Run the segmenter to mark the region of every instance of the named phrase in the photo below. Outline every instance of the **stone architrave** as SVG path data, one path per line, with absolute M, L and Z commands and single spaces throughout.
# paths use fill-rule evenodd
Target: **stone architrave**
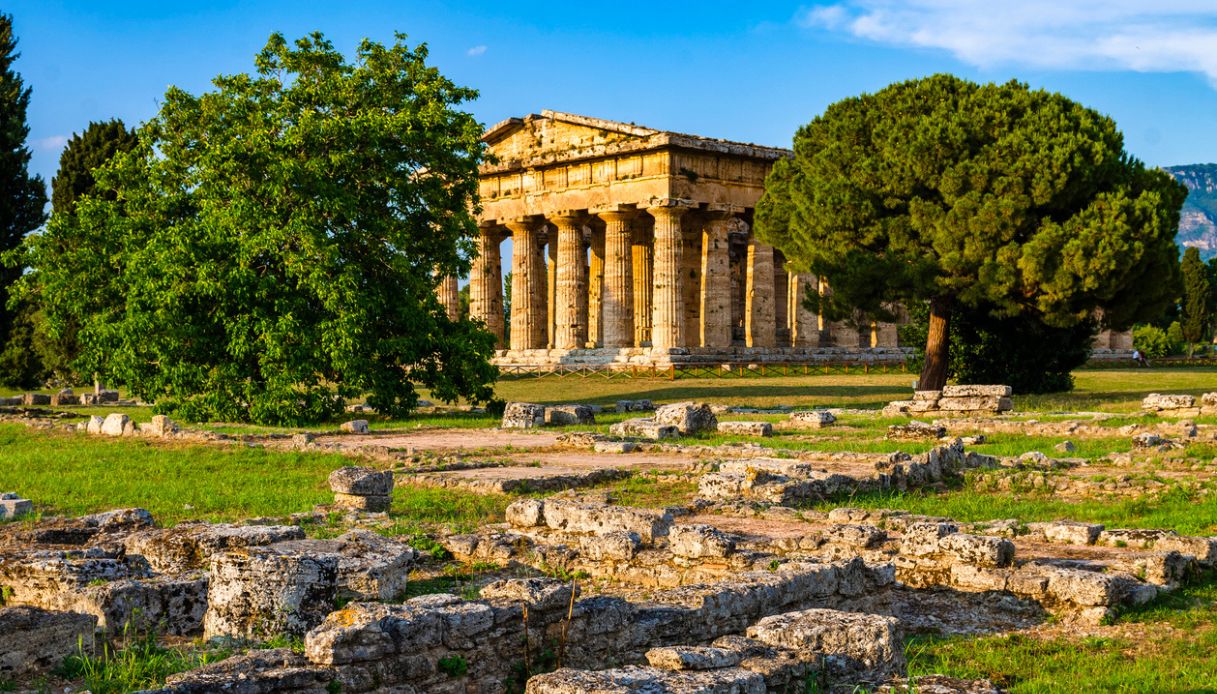
M 672 199 L 657 200 L 648 210 L 655 219 L 653 268 L 652 347 L 661 350 L 685 347 L 683 297 L 681 277 L 683 242 L 681 219 L 687 208 L 683 201 Z
M 631 252 L 633 275 L 633 293 L 634 345 L 638 347 L 650 346 L 652 333 L 653 265 L 653 249 L 651 232 L 642 225 L 644 218 L 640 218 L 635 223 Z
M 590 252 L 588 256 L 588 306 L 587 311 L 588 333 L 587 346 L 592 348 L 603 346 L 603 301 L 606 246 L 606 232 L 601 224 L 590 225 Z
M 581 349 L 587 341 L 587 283 L 582 218 L 573 211 L 553 216 L 550 221 L 557 227 L 557 270 L 554 327 L 555 332 L 554 347 L 558 349 Z
M 436 290 L 436 294 L 440 304 L 444 308 L 445 312 L 449 319 L 454 321 L 459 320 L 460 315 L 459 308 L 459 290 L 457 276 L 448 274 L 439 278 Z
M 634 282 L 633 261 L 631 248 L 633 235 L 631 223 L 638 212 L 631 209 L 601 211 L 596 214 L 605 222 L 604 247 L 604 278 L 601 302 L 602 308 L 602 343 L 604 347 L 613 348 L 632 347 L 635 341 L 634 328 Z
M 700 333 L 700 346 L 711 348 L 726 348 L 731 346 L 731 282 L 728 232 L 730 225 L 731 215 L 729 211 L 717 211 L 710 213 L 703 230 L 701 254 Z
M 473 261 L 470 277 L 470 313 L 472 318 L 483 323 L 488 331 L 495 337 L 497 349 L 502 347 L 504 332 L 504 321 L 502 300 L 501 260 L 500 251 L 501 233 L 493 226 L 483 226 L 479 228 L 478 253 Z
M 753 237 L 749 239 L 747 259 L 747 301 L 745 310 L 746 330 L 746 343 L 748 347 L 770 348 L 776 345 L 776 330 L 774 304 L 774 283 L 773 248 Z
M 788 308 L 787 313 L 790 331 L 791 347 L 817 347 L 819 343 L 819 316 L 805 307 L 805 302 L 809 290 L 815 291 L 817 286 L 815 276 L 809 273 L 800 273 L 791 271 L 788 275 Z
M 513 236 L 512 275 L 512 308 L 510 338 L 510 348 L 515 349 L 543 349 L 546 345 L 546 341 L 545 272 L 541 234 L 544 222 L 535 218 L 525 218 L 506 223 Z

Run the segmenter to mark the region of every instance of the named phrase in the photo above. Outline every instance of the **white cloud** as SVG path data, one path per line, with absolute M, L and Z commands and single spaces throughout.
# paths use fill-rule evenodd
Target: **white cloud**
M 468 49 L 466 52 L 466 55 L 472 57 L 478 57 L 486 53 L 487 49 L 487 45 L 478 45 Z
M 32 143 L 34 149 L 46 151 L 58 151 L 64 148 L 68 140 L 68 136 L 64 135 L 55 135 L 34 140 Z
M 1202 0 L 985 0 L 846 0 L 803 10 L 796 19 L 804 27 L 845 33 L 875 43 L 944 50 L 965 63 L 984 68 L 1000 65 L 1019 65 L 1045 69 L 1130 70 L 1149 72 L 1184 71 L 1204 74 L 1217 86 L 1217 2 Z

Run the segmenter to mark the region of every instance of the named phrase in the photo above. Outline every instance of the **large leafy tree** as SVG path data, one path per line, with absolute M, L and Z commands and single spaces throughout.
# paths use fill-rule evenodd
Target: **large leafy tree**
M 82 133 L 74 134 L 61 154 L 58 171 L 52 181 L 52 216 L 61 218 L 75 216 L 77 200 L 85 196 L 99 197 L 111 201 L 118 199 L 115 189 L 98 189 L 93 172 L 107 163 L 119 152 L 131 151 L 138 143 L 136 133 L 125 126 L 120 119 L 101 122 L 91 122 Z M 104 269 L 94 263 L 98 262 L 93 246 L 104 247 L 107 241 L 105 235 L 93 236 L 73 220 L 60 219 L 36 240 L 41 257 L 40 263 L 47 269 L 42 278 L 45 282 L 60 282 L 60 292 L 71 291 L 72 286 L 90 285 Z M 80 354 L 76 322 L 65 315 L 51 335 L 37 293 L 30 293 L 25 300 L 34 318 L 27 335 L 31 339 L 30 349 L 37 354 L 44 369 L 65 382 L 79 382 L 80 378 L 71 367 Z M 105 293 L 91 297 L 94 302 L 121 303 L 122 296 Z
M 1208 340 L 1212 318 L 1212 291 L 1206 266 L 1201 259 L 1197 247 L 1187 247 L 1181 262 L 1181 270 L 1183 287 L 1181 332 L 1188 345 L 1189 357 L 1193 354 L 1196 343 Z
M 935 75 L 838 102 L 795 134 L 793 159 L 777 162 L 756 211 L 756 232 L 803 268 L 828 278 L 833 292 L 807 300 L 828 317 L 846 317 L 853 308 L 875 317 L 888 318 L 890 302 L 929 302 L 930 315 L 921 388 L 939 389 L 948 378 L 950 319 L 957 308 L 984 309 L 995 317 L 1034 316 L 1048 326 L 1067 327 L 1080 323 L 1102 307 L 1105 320 L 1118 328 L 1157 313 L 1177 295 L 1178 261 L 1173 239 L 1186 190 L 1163 171 L 1147 168 L 1127 153 L 1113 120 L 1057 94 L 1034 90 L 1020 83 L 979 85 L 948 75 Z
M 45 219 L 46 189 L 41 177 L 29 174 L 28 167 L 31 155 L 26 143 L 29 131 L 26 118 L 31 92 L 13 66 L 18 56 L 11 15 L 0 14 L 0 256 L 6 255 L 18 247 L 27 234 L 41 225 Z M 10 290 L 23 271 L 18 262 L 0 262 L 0 382 L 27 387 L 38 378 L 40 368 L 31 359 L 28 317 L 30 313 L 29 307 L 10 297 Z
M 364 40 L 351 63 L 318 33 L 292 43 L 275 34 L 257 57 L 255 73 L 216 77 L 214 91 L 196 96 L 171 87 L 157 116 L 139 130 L 140 145 L 95 171 L 98 188 L 117 192 L 78 199 L 75 215 L 52 219 L 50 234 L 90 240 L 62 262 L 40 242 L 31 243 L 32 283 L 41 285 L 50 323 L 60 327 L 77 320 L 82 351 L 77 367 L 129 386 L 133 393 L 183 417 L 285 423 L 323 419 L 339 413 L 345 399 L 366 391 L 369 404 L 390 415 L 402 415 L 417 403 L 415 384 L 426 384 L 440 400 L 491 398 L 493 339 L 469 321 L 449 322 L 434 295 L 436 273 L 462 273 L 474 246 L 477 167 L 484 151 L 479 123 L 457 107 L 476 93 L 454 84 L 426 63 L 426 46 L 409 48 L 401 35 L 391 47 Z M 99 284 L 82 293 L 63 270 L 91 266 Z

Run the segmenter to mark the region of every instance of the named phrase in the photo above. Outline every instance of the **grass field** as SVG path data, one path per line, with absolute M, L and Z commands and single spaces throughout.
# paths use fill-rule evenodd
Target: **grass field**
M 332 500 L 325 479 L 334 468 L 352 464 L 376 464 L 336 454 L 81 436 L 0 423 L 0 491 L 19 491 L 45 513 L 80 514 L 128 506 L 146 507 L 164 525 L 193 520 L 227 521 L 260 517 L 283 519 Z M 1079 637 L 1048 625 L 1043 633 L 975 638 L 912 639 L 907 647 L 912 675 L 935 672 L 965 677 L 987 677 L 1015 692 L 1115 691 L 1217 691 L 1217 580 L 1210 575 L 1145 607 L 1123 614 L 1114 623 Z M 507 401 L 611 403 L 618 399 L 697 400 L 748 406 L 838 407 L 872 409 L 908 396 L 911 374 L 822 375 L 680 380 L 586 377 L 510 378 L 498 383 L 498 396 Z M 1171 484 L 1159 492 L 1132 498 L 1069 499 L 1040 491 L 989 491 L 970 480 L 955 488 L 937 491 L 861 495 L 811 507 L 819 509 L 842 505 L 899 509 L 969 521 L 1015 518 L 1023 522 L 1064 519 L 1104 523 L 1110 527 L 1168 527 L 1185 534 L 1217 534 L 1217 488 L 1212 484 Z M 1201 393 L 1217 390 L 1217 369 L 1079 370 L 1073 393 L 1015 397 L 1015 407 L 1029 418 L 1052 420 L 1059 412 L 1094 411 L 1128 414 L 1102 424 L 1112 429 L 1111 436 L 1077 439 L 1074 456 L 1100 462 L 1107 453 L 1128 451 L 1131 443 L 1116 427 L 1154 421 L 1139 414 L 1139 402 L 1148 392 Z M 444 554 L 429 536 L 442 532 L 465 532 L 500 520 L 513 497 L 407 485 L 396 488 L 386 533 L 408 537 L 418 548 Z M 934 443 L 884 440 L 886 426 L 899 420 L 845 413 L 834 428 L 817 433 L 780 431 L 764 443 L 780 452 L 923 452 Z M 644 474 L 595 488 L 622 504 L 655 507 L 689 502 L 697 485 L 684 475 Z M 424 414 L 395 422 L 371 418 L 377 431 L 430 427 L 477 428 L 497 426 L 497 419 L 483 413 Z M 995 434 L 970 450 L 996 455 L 1016 455 L 1035 449 L 1049 454 L 1066 437 Z M 195 663 L 196 653 L 160 650 L 135 662 L 114 658 L 124 682 L 136 677 L 130 670 L 152 659 L 173 670 Z M 1176 470 L 1217 465 L 1217 443 L 1192 443 L 1174 464 Z M 456 567 L 430 582 L 466 591 L 476 567 Z M 346 530 L 336 516 L 305 524 L 310 536 L 333 536 Z M 218 432 L 255 434 L 284 429 L 218 423 L 205 426 Z M 741 437 L 706 435 L 695 442 L 708 445 L 755 442 Z M 104 673 L 94 678 L 97 691 L 125 691 L 124 685 L 104 685 Z M 597 431 L 629 415 L 599 414 Z M 140 422 L 151 416 L 149 407 L 123 410 Z M 725 415 L 725 418 L 784 420 L 782 415 Z M 1151 477 L 1161 471 L 1150 465 L 1130 472 Z M 163 674 L 158 670 L 140 681 L 151 687 Z M 93 408 L 85 412 L 105 414 L 113 408 Z M 413 589 L 427 590 L 425 580 Z M 314 430 L 333 430 L 333 423 Z

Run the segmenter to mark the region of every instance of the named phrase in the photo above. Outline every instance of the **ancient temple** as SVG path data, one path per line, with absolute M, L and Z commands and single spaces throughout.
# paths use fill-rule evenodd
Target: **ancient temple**
M 810 360 L 814 353 L 869 352 L 871 358 L 902 358 L 894 325 L 880 324 L 864 327 L 826 323 L 802 306 L 805 292 L 829 290 L 813 276 L 791 270 L 780 253 L 751 234 L 752 215 L 772 163 L 791 154 L 786 150 L 682 134 L 545 110 L 539 115 L 508 119 L 490 128 L 484 136 L 490 156 L 481 169 L 478 255 L 470 276 L 470 314 L 495 335 L 502 349 L 496 360 L 503 364 L 594 363 L 609 365 Z M 510 319 L 504 317 L 502 247 L 511 238 Z M 455 278 L 444 278 L 438 291 L 451 314 L 457 310 Z
M 898 345 L 896 325 L 829 323 L 805 308 L 802 300 L 808 291 L 830 292 L 831 280 L 796 271 L 779 252 L 751 234 L 753 213 L 772 163 L 791 154 L 788 150 L 656 130 L 631 124 L 550 111 L 495 124 L 483 135 L 490 155 L 481 168 L 478 254 L 470 274 L 470 313 L 499 340 L 499 365 L 593 364 L 606 366 L 866 360 L 903 360 L 908 352 Z M 458 310 L 456 277 L 442 278 L 438 291 L 451 316 Z M 510 237 L 510 318 L 504 317 L 503 248 Z

